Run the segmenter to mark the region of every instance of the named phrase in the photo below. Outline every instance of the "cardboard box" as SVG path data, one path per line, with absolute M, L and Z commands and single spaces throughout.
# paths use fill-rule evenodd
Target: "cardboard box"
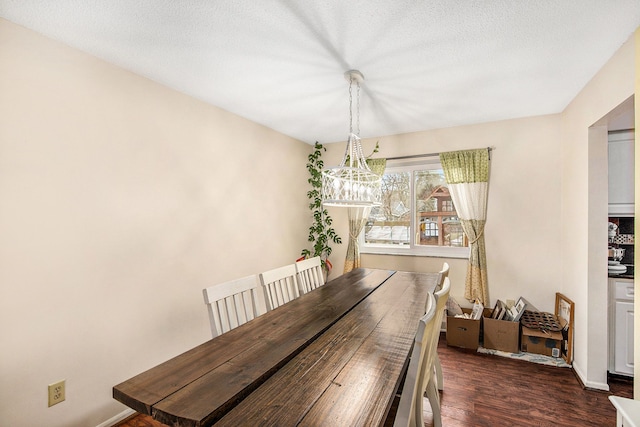
M 549 331 L 545 332 L 536 329 L 532 329 L 522 326 L 521 341 L 521 350 L 524 352 L 546 355 L 546 356 L 559 357 L 561 356 L 561 348 L 563 340 L 562 333 Z
M 447 345 L 452 346 L 476 350 L 479 346 L 480 341 L 481 319 L 475 320 L 463 318 L 455 318 L 457 317 L 447 315 L 446 330 L 447 331 L 446 336 Z M 471 313 L 471 309 L 463 308 L 463 313 Z M 491 310 L 485 309 L 485 314 Z
M 503 320 L 497 320 L 490 317 L 483 317 L 483 347 L 507 352 L 516 353 L 520 353 L 520 322 L 516 322 Z

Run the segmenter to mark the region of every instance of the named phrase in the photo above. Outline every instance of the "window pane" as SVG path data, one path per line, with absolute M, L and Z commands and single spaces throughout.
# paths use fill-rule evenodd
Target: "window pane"
M 388 164 L 382 179 L 382 205 L 372 209 L 360 238 L 362 252 L 397 255 L 442 256 L 458 258 L 468 257 L 468 239 L 464 234 L 451 199 L 441 165 L 433 159 L 427 159 L 423 162 L 411 160 L 403 163 Z
M 381 186 L 382 190 L 382 206 L 373 208 L 369 216 L 369 220 L 365 226 L 365 243 L 397 245 L 409 245 L 411 210 L 411 172 L 392 172 L 383 174 Z
M 416 245 L 439 246 L 454 246 L 461 247 L 468 245 L 455 210 L 444 176 L 443 171 L 439 170 L 422 170 L 414 172 L 416 222 Z

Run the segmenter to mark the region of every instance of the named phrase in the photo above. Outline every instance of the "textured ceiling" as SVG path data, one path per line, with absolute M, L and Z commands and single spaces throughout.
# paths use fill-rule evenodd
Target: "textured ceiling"
M 636 0 L 547 0 L 525 1 L 503 0 L 298 0 L 0 0 L 0 16 L 143 76 L 308 143 L 343 141 L 348 133 L 348 84 L 342 75 L 347 69 L 357 68 L 366 76 L 361 95 L 361 136 L 370 137 L 560 112 L 640 25 L 640 2 Z

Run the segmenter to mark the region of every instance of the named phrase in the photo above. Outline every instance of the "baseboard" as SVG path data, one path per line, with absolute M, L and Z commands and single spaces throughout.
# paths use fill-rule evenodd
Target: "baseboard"
M 580 382 L 583 388 L 602 391 L 609 391 L 609 385 L 606 383 L 595 382 L 591 381 L 587 381 L 586 377 L 583 372 L 574 360 L 572 365 L 572 369 L 574 373 Z
M 135 414 L 137 412 L 130 408 L 127 408 L 127 409 L 111 418 L 110 419 L 103 422 L 96 426 L 97 427 L 111 427 L 131 416 Z

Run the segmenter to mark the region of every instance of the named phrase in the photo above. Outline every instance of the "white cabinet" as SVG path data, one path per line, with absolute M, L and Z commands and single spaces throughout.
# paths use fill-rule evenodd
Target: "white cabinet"
M 609 372 L 629 376 L 633 376 L 634 372 L 634 294 L 634 281 L 631 279 L 609 279 L 610 308 L 609 319 L 609 332 L 610 336 L 609 353 Z
M 635 142 L 634 135 L 634 131 L 610 133 L 608 139 L 608 192 L 609 216 L 625 216 L 634 214 L 634 148 Z

